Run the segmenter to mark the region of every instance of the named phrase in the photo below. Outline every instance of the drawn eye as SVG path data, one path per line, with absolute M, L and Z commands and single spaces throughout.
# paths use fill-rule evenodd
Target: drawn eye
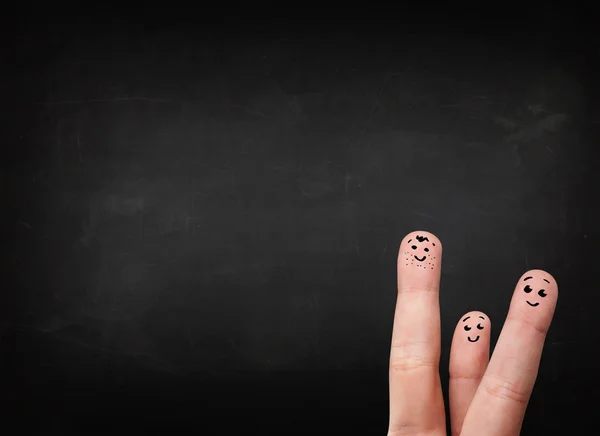
M 528 293 L 532 292 L 532 288 L 528 285 L 526 285 L 524 289 L 525 294 L 526 293 Z
M 472 330 L 470 329 L 472 328 L 467 325 L 465 325 L 464 330 L 468 331 Z
M 418 246 L 414 245 L 411 247 L 413 250 L 417 249 L 417 247 Z
M 429 249 L 427 248 L 424 249 L 425 252 L 429 252 Z
M 481 324 L 478 324 L 477 327 L 477 329 L 482 330 L 484 329 L 483 325 L 482 327 Z
M 547 296 L 547 294 L 544 289 L 540 289 L 538 293 L 539 296 L 543 297 Z

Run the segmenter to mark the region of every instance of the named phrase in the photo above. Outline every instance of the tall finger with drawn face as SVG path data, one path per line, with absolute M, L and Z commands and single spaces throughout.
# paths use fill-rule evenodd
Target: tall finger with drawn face
M 441 265 L 441 244 L 434 236 L 428 233 L 420 232 L 421 233 L 415 232 L 415 234 L 406 241 L 406 246 L 402 247 L 399 256 L 399 262 L 403 258 L 405 261 L 405 266 L 413 266 L 418 268 L 435 270 L 436 262 Z M 438 245 L 436 247 L 436 240 Z
M 463 421 L 485 371 L 489 361 L 491 323 L 489 317 L 482 312 L 474 311 L 462 316 L 456 327 L 451 347 L 449 371 L 450 375 L 449 387 L 451 432 L 452 436 L 460 435 Z
M 525 273 L 518 281 L 510 305 L 509 312 L 487 369 L 481 381 L 464 420 L 461 435 L 466 436 L 484 435 L 491 436 L 515 436 L 519 434 L 527 405 L 535 383 L 545 339 L 553 317 L 558 296 L 558 287 L 555 279 L 547 272 L 540 270 L 532 270 Z
M 412 434 L 445 435 L 445 414 L 439 374 L 440 337 L 439 291 L 442 255 L 442 247 L 438 238 L 433 234 L 422 231 L 416 231 L 407 235 L 401 242 L 397 260 L 398 278 L 398 291 L 391 346 L 389 376 L 390 380 L 390 418 L 388 434 Z

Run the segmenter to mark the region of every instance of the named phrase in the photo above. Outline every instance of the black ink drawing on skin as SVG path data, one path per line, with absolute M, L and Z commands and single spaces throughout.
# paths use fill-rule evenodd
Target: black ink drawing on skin
M 480 337 L 478 334 L 477 337 L 475 339 L 471 339 L 471 337 L 469 336 L 467 336 L 468 341 L 473 343 L 478 341 Z M 468 325 L 465 325 L 464 328 L 465 331 L 469 331 L 473 328 Z M 479 330 L 483 330 L 484 328 L 481 324 L 477 324 L 476 328 Z M 461 321 L 463 322 L 467 321 L 470 317 L 471 316 L 468 316 Z M 478 318 L 485 319 L 484 317 L 480 316 Z
M 543 298 L 547 296 L 545 289 L 540 289 L 537 293 L 539 296 Z M 532 292 L 534 290 L 528 285 L 526 285 L 523 290 L 524 292 L 528 294 Z M 528 304 L 532 307 L 536 307 L 541 303 L 537 302 L 533 303 L 528 300 L 526 300 L 527 304 Z M 531 276 L 524 278 L 523 282 L 532 278 Z M 547 279 L 542 279 L 545 281 L 549 283 L 550 283 Z
M 429 255 L 430 249 L 429 247 L 424 247 L 423 250 L 425 254 L 419 257 L 416 253 L 412 256 L 419 262 L 424 262 Z M 415 238 L 419 243 L 426 243 L 424 242 L 432 243 L 433 246 L 435 246 L 435 243 L 433 243 L 425 236 L 421 236 L 417 235 Z M 419 247 L 414 243 L 409 247 L 413 250 L 417 250 Z M 434 263 L 428 263 L 433 270 Z M 407 243 L 411 243 L 413 239 L 412 238 L 407 241 Z M 420 267 L 422 265 L 418 264 L 416 265 Z M 425 265 L 422 266 L 426 269 Z M 411 264 L 415 264 L 412 261 Z

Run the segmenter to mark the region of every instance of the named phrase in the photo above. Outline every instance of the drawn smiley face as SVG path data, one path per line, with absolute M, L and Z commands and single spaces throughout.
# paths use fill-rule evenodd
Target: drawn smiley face
M 434 269 L 437 258 L 440 254 L 440 248 L 439 241 L 431 234 L 424 232 L 415 232 L 409 236 L 404 245 L 403 255 L 406 265 L 415 265 L 419 267 Z
M 480 315 L 476 317 L 466 316 L 462 321 L 464 325 L 463 328 L 467 333 L 468 331 L 467 337 L 468 341 L 473 343 L 477 342 L 480 338 L 479 332 L 485 329 L 486 323 L 486 318 Z M 474 328 L 476 331 L 471 332 Z M 471 337 L 474 336 L 474 338 Z
M 538 307 L 543 298 L 547 297 L 548 294 L 545 288 L 550 287 L 544 284 L 552 285 L 549 279 L 543 276 L 539 277 L 535 277 L 532 275 L 527 275 L 523 279 L 523 292 L 527 295 L 525 300 L 528 305 L 532 307 Z

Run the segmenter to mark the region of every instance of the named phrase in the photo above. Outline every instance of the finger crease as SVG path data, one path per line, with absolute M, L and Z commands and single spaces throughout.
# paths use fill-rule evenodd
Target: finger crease
M 526 325 L 530 327 L 535 331 L 543 335 L 545 337 L 547 333 L 547 329 L 543 329 L 539 327 L 533 323 L 530 322 L 525 320 L 526 319 L 519 318 L 512 316 L 507 316 L 507 320 L 511 320 L 518 323 Z
M 435 434 L 439 434 L 439 429 L 433 428 L 430 430 L 415 432 L 410 429 L 406 428 L 408 429 L 402 429 L 388 432 L 387 436 L 430 436 Z M 401 424 L 400 427 L 404 427 Z
M 491 381 L 487 380 L 482 384 L 486 392 L 493 396 L 503 400 L 507 400 L 522 404 L 527 404 L 530 395 L 521 389 L 516 388 L 514 384 L 503 380 L 494 376 L 489 376 Z
M 479 380 L 484 376 L 482 375 L 476 375 L 472 376 L 468 375 L 464 375 L 456 376 L 450 375 L 450 380 Z
M 406 357 L 402 358 L 390 359 L 390 370 L 396 372 L 405 372 L 417 370 L 422 369 L 428 369 L 437 368 L 438 363 L 432 360 L 419 357 Z
M 426 292 L 439 292 L 439 288 L 437 287 L 421 287 L 409 286 L 406 286 L 402 287 L 398 287 L 398 292 L 401 293 Z

